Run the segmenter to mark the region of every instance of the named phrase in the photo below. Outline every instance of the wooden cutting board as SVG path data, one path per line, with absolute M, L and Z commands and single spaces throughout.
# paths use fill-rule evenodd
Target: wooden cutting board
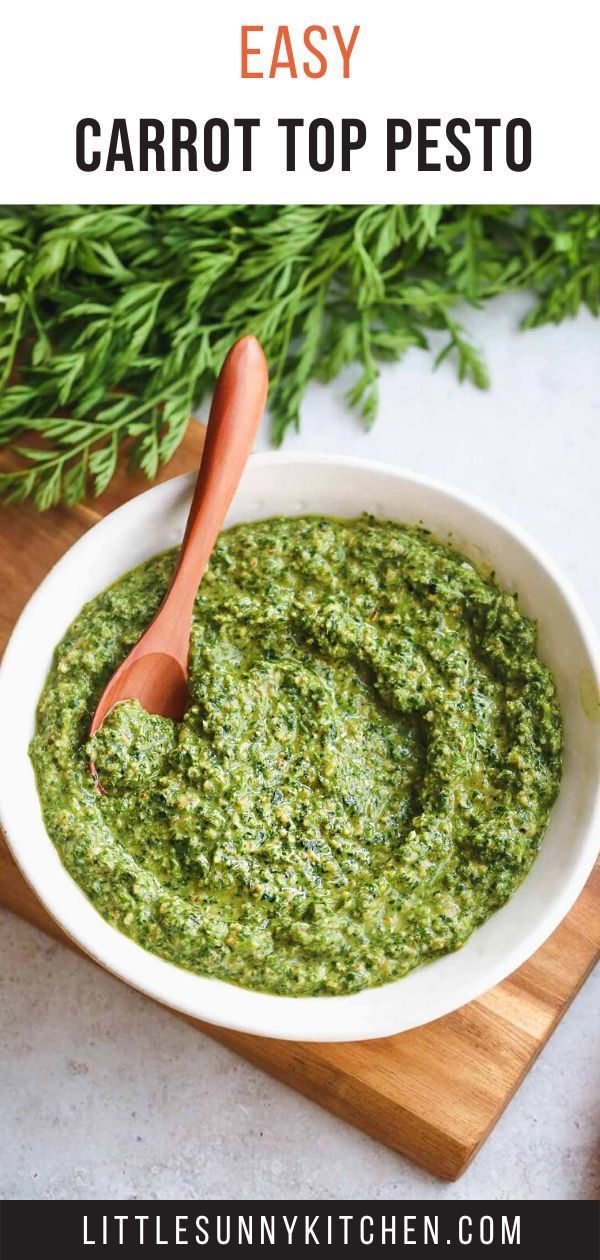
M 285 1043 L 231 1032 L 193 1021 L 198 1028 L 351 1123 L 441 1177 L 453 1179 L 460 1176 L 505 1107 L 600 955 L 600 863 L 569 916 L 541 949 L 511 977 L 473 1003 L 440 1020 L 398 1036 L 370 1042 L 338 1044 Z M 70 510 L 56 509 L 41 516 L 26 506 L 0 508 L 0 648 L 4 645 L 18 614 L 40 579 L 74 540 L 120 502 L 148 487 L 144 479 L 120 475 L 102 498 Z M 69 943 L 29 889 L 0 837 L 0 903 L 57 938 Z M 200 425 L 191 424 L 185 441 L 163 476 L 171 476 L 198 466 L 203 437 Z

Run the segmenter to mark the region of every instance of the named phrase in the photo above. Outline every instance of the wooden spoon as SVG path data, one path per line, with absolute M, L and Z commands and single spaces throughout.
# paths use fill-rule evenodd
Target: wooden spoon
M 194 600 L 222 524 L 249 456 L 266 401 L 268 386 L 268 370 L 263 350 L 255 337 L 247 336 L 237 342 L 229 352 L 221 370 L 212 402 L 201 463 L 176 570 L 162 604 L 153 620 L 111 678 L 100 698 L 90 728 L 90 737 L 100 728 L 107 714 L 119 701 L 136 700 L 150 713 L 181 720 L 188 702 L 188 655 Z M 99 786 L 95 768 L 90 763 L 90 768 Z

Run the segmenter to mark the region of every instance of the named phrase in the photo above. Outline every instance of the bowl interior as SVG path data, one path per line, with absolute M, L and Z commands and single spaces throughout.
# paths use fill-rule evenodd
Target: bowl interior
M 474 998 L 520 965 L 546 938 L 570 908 L 591 869 L 599 847 L 598 789 L 600 765 L 600 668 L 596 637 L 578 600 L 537 545 L 493 511 L 438 484 L 389 467 L 335 457 L 268 455 L 251 458 L 226 523 L 283 515 L 317 513 L 353 517 L 364 511 L 402 522 L 421 523 L 496 574 L 501 585 L 518 593 L 523 611 L 538 621 L 540 655 L 553 671 L 558 687 L 565 731 L 565 762 L 562 786 L 540 854 L 530 874 L 511 901 L 474 934 L 464 948 L 386 986 L 343 998 L 284 998 L 256 993 L 186 972 L 146 952 L 105 923 L 63 867 L 44 829 L 27 747 L 33 732 L 36 706 L 56 645 L 83 604 L 139 561 L 180 541 L 195 478 L 181 476 L 132 500 L 85 535 L 58 563 L 32 597 L 14 632 L 0 670 L 0 756 L 3 768 L 0 790 L 0 817 L 16 860 L 47 909 L 88 953 L 127 981 L 161 1001 L 209 1022 L 269 1036 L 307 1040 L 350 1040 L 388 1035 L 436 1018 Z

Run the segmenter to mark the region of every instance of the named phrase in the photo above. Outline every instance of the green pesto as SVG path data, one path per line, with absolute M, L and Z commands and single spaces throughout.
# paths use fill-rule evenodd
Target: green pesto
M 148 715 L 136 703 L 117 706 L 94 739 L 85 745 L 91 714 L 109 676 L 156 612 L 174 568 L 174 551 L 150 559 L 84 607 L 59 646 L 40 700 L 31 753 L 47 828 L 67 868 L 106 919 L 148 949 L 192 971 L 279 994 L 344 994 L 386 982 L 460 946 L 516 890 L 537 854 L 561 777 L 561 719 L 553 678 L 536 653 L 536 626 L 520 613 L 516 597 L 501 590 L 458 552 L 421 530 L 367 517 L 349 521 L 307 517 L 274 519 L 235 527 L 221 534 L 196 599 L 190 657 L 190 706 L 181 724 Z M 86 765 L 92 756 L 108 794 L 96 792 Z

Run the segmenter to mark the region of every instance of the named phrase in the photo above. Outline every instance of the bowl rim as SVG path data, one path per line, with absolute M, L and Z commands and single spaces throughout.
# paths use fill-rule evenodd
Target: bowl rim
M 11 798 L 11 774 L 0 777 L 0 821 L 10 852 L 32 890 L 53 919 L 75 944 L 103 967 L 148 996 L 188 1016 L 236 1031 L 277 1039 L 321 1042 L 365 1040 L 393 1035 L 442 1017 L 476 999 L 521 966 L 551 935 L 571 909 L 594 866 L 600 847 L 600 774 L 595 784 L 588 820 L 581 826 L 580 853 L 573 859 L 561 889 L 521 935 L 486 969 L 485 980 L 467 976 L 425 1003 L 417 1016 L 403 1022 L 401 1004 L 390 1000 L 384 1016 L 364 1018 L 369 993 L 398 990 L 404 978 L 348 996 L 282 997 L 247 989 L 189 972 L 149 952 L 106 922 L 63 865 L 40 817 L 40 825 L 66 879 L 77 893 L 78 913 L 61 905 L 59 884 L 67 886 L 61 876 L 55 888 L 47 885 L 36 869 L 35 851 L 19 826 L 18 801 Z M 578 593 L 542 545 L 504 513 L 479 498 L 441 481 L 387 462 L 333 454 L 267 451 L 252 455 L 248 464 L 254 468 L 297 464 L 346 469 L 358 469 L 430 489 L 481 515 L 526 550 L 557 588 L 580 633 L 596 686 L 600 692 L 600 643 L 592 621 Z M 32 593 L 12 630 L 0 664 L 0 749 L 10 750 L 8 706 L 5 700 L 24 628 L 37 617 L 37 608 L 53 583 L 57 570 L 69 569 L 94 535 L 96 543 L 113 527 L 116 516 L 125 528 L 139 509 L 138 501 L 152 495 L 157 502 L 194 485 L 195 472 L 175 476 L 132 497 L 97 522 L 63 554 Z M 193 982 L 190 988 L 198 994 L 173 996 L 174 979 L 183 975 Z M 464 950 L 444 957 L 459 957 Z

